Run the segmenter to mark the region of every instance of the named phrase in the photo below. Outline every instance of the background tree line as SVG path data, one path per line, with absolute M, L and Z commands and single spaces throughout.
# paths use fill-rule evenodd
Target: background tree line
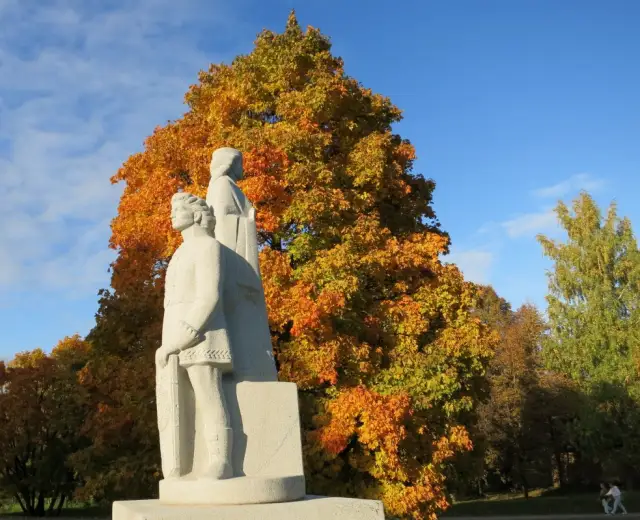
M 209 153 L 219 146 L 234 146 L 245 153 L 245 175 L 242 187 L 257 208 L 263 278 L 279 378 L 298 384 L 308 490 L 312 493 L 382 499 L 389 516 L 430 519 L 448 506 L 450 494 L 471 495 L 503 488 L 529 488 L 542 485 L 589 486 L 605 474 L 633 480 L 636 446 L 638 252 L 629 223 L 610 210 L 604 221 L 586 193 L 575 204 L 573 214 L 561 203 L 557 211 L 569 238 L 561 244 L 540 237 L 545 253 L 556 263 L 550 281 L 548 321 L 531 305 L 514 310 L 491 289 L 465 281 L 456 266 L 445 262 L 450 242 L 431 206 L 435 182 L 413 172 L 413 145 L 392 131 L 402 113 L 388 99 L 370 91 L 345 73 L 341 59 L 332 55 L 330 41 L 313 27 L 303 31 L 292 13 L 282 34 L 265 31 L 258 36 L 253 51 L 227 65 L 212 65 L 186 95 L 187 114 L 154 131 L 141 152 L 131 156 L 111 181 L 125 183 L 110 244 L 119 253 L 112 267 L 111 288 L 101 291 L 95 326 L 86 338 L 66 337 L 48 356 L 39 350 L 22 354 L 0 369 L 0 490 L 33 515 L 56 514 L 68 499 L 98 501 L 155 496 L 161 476 L 155 410 L 154 351 L 160 346 L 164 271 L 180 240 L 168 220 L 170 197 L 181 188 L 201 197 L 207 189 Z
M 485 287 L 477 313 L 483 321 L 499 332 L 500 340 L 488 370 L 489 396 L 481 401 L 471 424 L 475 448 L 450 467 L 450 489 L 467 496 L 500 490 L 522 490 L 526 495 L 531 488 L 553 486 L 570 490 L 596 489 L 599 481 L 620 481 L 631 489 L 639 478 L 638 448 L 640 426 L 638 363 L 640 352 L 638 325 L 640 302 L 640 264 L 637 244 L 628 219 L 618 217 L 614 203 L 604 216 L 590 195 L 582 193 L 569 209 L 564 203 L 557 204 L 556 213 L 565 234 L 564 241 L 555 241 L 543 236 L 538 237 L 545 255 L 554 262 L 549 275 L 548 309 L 545 317 L 531 305 L 525 305 L 515 311 L 489 287 Z

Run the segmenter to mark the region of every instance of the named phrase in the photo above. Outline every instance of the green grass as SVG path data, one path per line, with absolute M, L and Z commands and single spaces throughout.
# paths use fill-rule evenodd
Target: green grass
M 68 518 L 103 519 L 111 516 L 111 505 L 104 505 L 106 506 L 89 504 L 77 502 L 68 502 L 61 512 L 60 517 Z M 23 516 L 23 512 L 17 502 L 13 501 L 2 501 L 0 504 L 0 516 L 14 517 L 17 516 Z
M 601 504 L 598 498 L 598 493 L 561 494 L 554 490 L 534 490 L 528 499 L 524 498 L 522 494 L 497 494 L 484 499 L 461 501 L 453 504 L 447 512 L 440 517 L 445 518 L 450 518 L 472 516 L 502 516 L 580 514 L 599 513 L 603 512 Z M 623 492 L 623 503 L 630 513 L 640 511 L 640 492 Z

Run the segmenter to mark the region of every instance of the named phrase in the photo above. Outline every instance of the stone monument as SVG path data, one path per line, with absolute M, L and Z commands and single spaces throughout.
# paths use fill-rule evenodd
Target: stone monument
M 265 299 L 259 269 L 255 210 L 236 183 L 243 175 L 241 152 L 231 148 L 220 148 L 212 153 L 211 177 L 206 200 L 184 192 L 175 194 L 171 202 L 171 225 L 183 235 L 183 242 L 172 257 L 166 273 L 162 346 L 156 351 L 156 394 L 163 478 L 159 486 L 159 500 L 122 501 L 113 503 L 114 520 L 178 520 L 185 516 L 193 520 L 324 519 L 380 520 L 384 518 L 382 504 L 378 501 L 306 496 L 296 384 L 278 382 L 271 344 Z

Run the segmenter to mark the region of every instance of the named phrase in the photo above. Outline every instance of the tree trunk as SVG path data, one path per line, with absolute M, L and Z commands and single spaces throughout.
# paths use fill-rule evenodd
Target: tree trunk
M 563 457 L 561 450 L 554 449 L 554 455 L 556 463 L 558 470 L 559 488 L 562 490 L 566 482 L 566 475 Z
M 63 500 L 63 495 L 59 494 L 59 490 L 56 490 L 50 500 L 49 506 L 47 510 L 47 516 L 57 516 L 58 507 L 59 503 Z
M 27 508 L 26 503 L 25 503 L 20 495 L 20 493 L 16 493 L 15 496 L 16 500 L 17 500 L 19 505 L 21 509 L 24 513 L 27 513 Z
M 529 487 L 526 475 L 526 471 L 524 462 L 523 457 L 519 456 L 518 459 L 518 470 L 523 489 L 524 496 L 525 500 L 529 498 Z
M 38 496 L 37 504 L 35 510 L 36 516 L 42 517 L 45 516 L 45 500 L 42 492 Z
M 29 516 L 36 516 L 35 509 L 35 497 L 31 492 L 30 490 L 27 490 L 25 494 L 25 499 L 27 506 L 27 512 Z
M 63 493 L 60 497 L 59 501 L 55 514 L 55 516 L 60 516 L 60 515 L 66 499 L 66 495 L 64 494 Z

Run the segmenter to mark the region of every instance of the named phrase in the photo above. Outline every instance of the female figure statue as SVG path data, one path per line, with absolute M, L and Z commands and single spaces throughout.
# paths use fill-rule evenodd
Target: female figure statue
M 234 373 L 237 381 L 277 381 L 277 374 L 273 357 L 265 300 L 259 269 L 257 235 L 254 208 L 236 183 L 243 175 L 242 154 L 234 148 L 221 148 L 213 151 L 210 168 L 211 174 L 206 200 L 213 210 L 215 221 L 215 237 L 223 247 L 227 267 L 225 285 L 225 309 L 234 359 Z

